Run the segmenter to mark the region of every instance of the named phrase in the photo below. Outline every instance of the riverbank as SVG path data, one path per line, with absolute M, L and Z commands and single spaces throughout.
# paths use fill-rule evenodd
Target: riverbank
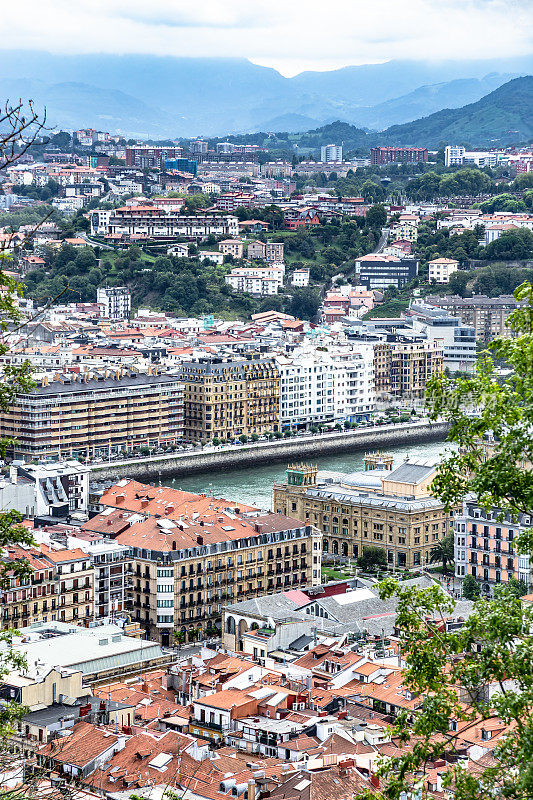
M 111 480 L 129 477 L 149 481 L 242 468 L 252 467 L 295 459 L 313 459 L 321 456 L 343 452 L 381 449 L 432 441 L 444 441 L 447 431 L 447 424 L 424 421 L 318 434 L 308 434 L 288 439 L 270 440 L 240 445 L 207 446 L 202 449 L 90 465 L 90 480 Z

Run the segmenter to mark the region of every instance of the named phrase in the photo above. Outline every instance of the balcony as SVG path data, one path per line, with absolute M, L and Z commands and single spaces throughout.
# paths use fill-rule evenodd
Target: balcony
M 191 724 L 196 725 L 210 729 L 216 731 L 222 732 L 223 729 L 221 724 L 204 720 L 191 719 Z

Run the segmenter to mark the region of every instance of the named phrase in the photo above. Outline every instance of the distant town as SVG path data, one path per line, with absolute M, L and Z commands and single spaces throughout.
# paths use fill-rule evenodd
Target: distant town
M 323 469 L 310 457 L 287 457 L 285 478 L 272 483 L 271 507 L 142 480 L 142 466 L 186 452 L 220 454 L 241 448 L 252 471 L 253 447 L 275 442 L 287 448 L 304 435 L 318 444 L 327 436 L 382 429 L 428 423 L 425 401 L 427 382 L 439 375 L 472 376 L 481 353 L 497 337 L 512 338 L 508 317 L 527 303 L 512 292 L 533 274 L 533 148 L 529 145 L 484 149 L 443 143 L 442 147 L 376 146 L 356 154 L 326 126 L 318 144 L 286 152 L 236 136 L 146 142 L 95 129 L 42 133 L 0 170 L 0 235 L 4 274 L 24 290 L 13 295 L 19 318 L 6 323 L 3 374 L 27 365 L 33 382 L 0 409 L 0 437 L 5 437 L 0 492 L 3 511 L 16 512 L 34 544 L 8 543 L 1 554 L 8 571 L 24 561 L 31 569 L 25 577 L 10 571 L 1 591 L 3 631 L 15 630 L 14 651 L 25 659 L 7 668 L 0 682 L 0 697 L 25 707 L 9 736 L 10 769 L 2 767 L 11 789 L 29 781 L 80 798 L 222 800 L 340 800 L 380 790 L 379 765 L 406 747 L 389 728 L 399 718 L 412 725 L 426 702 L 409 684 L 398 621 L 399 600 L 380 595 L 379 578 L 396 576 L 403 587 L 440 588 L 450 606 L 446 618 L 426 614 L 433 631 L 459 630 L 475 611 L 474 599 L 495 597 L 500 587 L 520 587 L 523 604 L 533 603 L 531 557 L 515 552 L 514 540 L 532 525 L 528 513 L 500 518 L 472 494 L 451 509 L 430 490 L 439 470 L 434 460 L 393 454 L 394 446 L 365 446 L 360 470 Z M 472 776 L 488 763 L 510 724 L 496 715 L 488 718 L 449 719 L 461 742 L 453 755 Z M 452 798 L 445 781 L 451 758 L 434 758 L 417 797 Z M 482 451 L 489 458 L 497 443 L 486 436 Z M 482 689 L 497 692 L 497 680 Z

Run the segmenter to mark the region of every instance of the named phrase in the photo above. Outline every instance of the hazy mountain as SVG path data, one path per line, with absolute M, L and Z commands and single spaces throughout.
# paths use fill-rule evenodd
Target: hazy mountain
M 513 74 L 507 75 L 493 73 L 482 78 L 460 79 L 438 84 L 419 87 L 410 93 L 366 109 L 362 108 L 354 109 L 353 113 L 354 121 L 359 125 L 375 130 L 382 130 L 393 125 L 409 122 L 446 108 L 458 108 L 470 103 L 475 102 L 495 89 L 517 76 Z
M 187 58 L 105 54 L 59 55 L 38 51 L 0 51 L 0 99 L 31 94 L 38 104 L 46 105 L 50 124 L 71 129 L 88 125 L 137 135 L 163 138 L 179 136 L 212 135 L 279 129 L 297 131 L 333 120 L 342 120 L 366 127 L 371 124 L 379 128 L 425 115 L 445 105 L 455 107 L 475 100 L 511 75 L 533 73 L 533 58 L 433 63 L 398 61 L 340 69 L 327 72 L 305 72 L 289 80 L 273 69 L 255 65 L 243 58 Z
M 478 101 L 458 109 L 445 109 L 424 118 L 402 125 L 390 127 L 379 136 L 383 144 L 437 147 L 442 141 L 478 145 L 500 144 L 533 140 L 533 75 L 511 80 Z
M 47 108 L 47 126 L 65 129 L 76 129 L 82 126 L 114 131 L 140 137 L 145 137 L 157 135 L 164 137 L 174 121 L 169 114 L 146 104 L 132 96 L 120 91 L 99 88 L 82 83 L 47 84 L 42 81 L 23 79 L 0 79 L 0 97 L 13 99 L 18 97 L 35 99 L 36 109 L 41 113 Z
M 445 61 L 447 60 L 431 62 L 396 60 L 383 63 L 348 67 L 325 72 L 304 72 L 292 79 L 292 83 L 302 91 L 313 92 L 353 106 L 374 106 L 395 98 L 402 97 L 420 87 L 468 78 L 480 79 L 492 73 L 499 73 L 505 75 L 525 75 L 533 72 L 533 56 L 484 60 Z

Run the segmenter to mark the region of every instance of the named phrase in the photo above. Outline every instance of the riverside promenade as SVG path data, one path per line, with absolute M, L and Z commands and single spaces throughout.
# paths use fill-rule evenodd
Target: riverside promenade
M 319 456 L 344 452 L 381 449 L 430 441 L 444 441 L 448 428 L 447 423 L 420 421 L 313 434 L 302 434 L 285 439 L 262 440 L 254 443 L 222 445 L 216 446 L 209 445 L 162 455 L 156 455 L 90 464 L 90 480 L 112 480 L 126 477 L 151 481 L 167 478 L 214 472 L 243 467 L 250 467 L 295 459 L 312 459 Z

